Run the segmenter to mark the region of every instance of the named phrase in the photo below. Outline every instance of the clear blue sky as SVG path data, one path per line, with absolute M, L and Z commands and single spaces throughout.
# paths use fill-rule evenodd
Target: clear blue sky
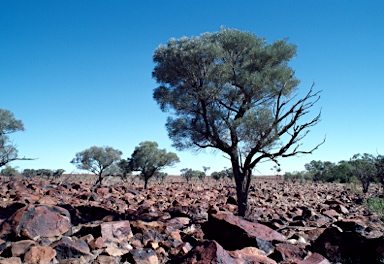
M 177 153 L 182 162 L 166 172 L 177 175 L 182 168 L 202 169 L 202 166 L 211 166 L 211 172 L 231 166 L 221 153 L 202 152 L 196 155 L 190 152 L 176 152 L 167 136 L 165 125 L 167 115 L 161 112 L 152 97 L 153 89 L 158 86 L 151 76 L 154 65 L 152 57 L 155 48 L 173 38 L 197 36 L 205 32 L 219 31 L 221 26 L 252 32 L 270 42 L 285 38 L 298 46 L 298 56 L 290 63 L 301 81 L 300 90 L 306 93 L 314 80 L 316 90 L 323 90 L 321 100 L 313 109 L 313 116 L 322 108 L 322 122 L 312 129 L 302 146 L 308 149 L 321 141 L 326 134 L 326 143 L 312 155 L 289 158 L 281 161 L 283 171 L 304 170 L 304 164 L 314 160 L 319 160 L 336 162 L 348 159 L 355 153 L 384 153 L 384 106 L 384 0 L 358 1 L 343 0 L 215 1 L 86 1 L 60 0 L 46 1 L 0 1 L 0 108 L 11 110 L 24 124 L 27 131 L 11 134 L 12 139 L 18 146 L 20 156 L 39 158 L 33 161 L 14 162 L 10 164 L 20 169 L 31 168 L 65 169 L 68 173 L 76 169 L 70 162 L 76 153 L 92 146 L 109 146 L 122 150 L 124 158 L 128 158 L 139 143 L 148 140 L 158 142 L 160 147 Z M 254 174 L 271 174 L 272 163 L 263 163 Z

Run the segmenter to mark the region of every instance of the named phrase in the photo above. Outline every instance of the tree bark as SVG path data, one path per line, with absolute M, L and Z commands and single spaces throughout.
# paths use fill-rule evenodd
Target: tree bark
M 252 174 L 252 170 L 248 169 L 244 170 L 246 171 L 241 171 L 239 165 L 237 164 L 233 164 L 233 170 L 236 186 L 237 197 L 238 209 L 238 215 L 242 217 L 246 216 L 248 213 L 249 208 L 248 205 L 248 197 L 249 189 L 251 181 Z

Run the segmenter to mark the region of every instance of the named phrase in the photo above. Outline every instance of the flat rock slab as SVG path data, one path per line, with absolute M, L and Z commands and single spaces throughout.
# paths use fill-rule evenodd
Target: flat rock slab
M 71 227 L 71 220 L 69 212 L 67 210 L 57 206 L 39 205 L 28 205 L 18 210 L 8 219 L 2 224 L 0 233 L 2 236 L 7 235 L 12 231 L 14 232 L 16 236 L 24 236 L 31 239 L 42 237 L 53 237 L 62 235 L 68 231 Z
M 210 215 L 208 222 L 204 225 L 203 229 L 208 239 L 217 240 L 226 250 L 232 250 L 241 249 L 245 247 L 256 247 L 268 252 L 272 245 L 270 245 L 272 241 L 277 241 L 282 242 L 288 240 L 285 236 L 270 228 L 262 224 L 248 221 L 242 218 L 229 213 L 219 213 Z

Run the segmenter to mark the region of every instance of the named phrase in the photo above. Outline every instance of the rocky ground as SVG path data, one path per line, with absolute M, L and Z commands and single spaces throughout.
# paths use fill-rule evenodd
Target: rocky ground
M 383 224 L 376 215 L 368 210 L 363 203 L 364 197 L 352 187 L 339 184 L 296 184 L 272 181 L 256 181 L 251 187 L 249 198 L 251 209 L 250 215 L 244 219 L 236 216 L 236 197 L 233 183 L 196 182 L 192 183 L 170 182 L 160 185 L 153 182 L 148 190 L 143 190 L 141 184 L 117 183 L 93 189 L 91 183 L 84 183 L 37 180 L 13 180 L 0 183 L 0 263 L 91 263 L 95 264 L 130 263 L 150 264 L 161 263 L 259 263 L 267 264 L 278 263 L 318 264 L 335 263 L 384 263 L 384 247 Z M 371 194 L 380 191 L 372 188 Z

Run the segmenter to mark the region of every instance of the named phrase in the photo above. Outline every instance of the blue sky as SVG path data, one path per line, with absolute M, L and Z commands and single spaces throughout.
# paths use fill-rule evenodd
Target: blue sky
M 152 97 L 153 89 L 158 86 L 151 76 L 154 65 L 152 57 L 155 48 L 173 38 L 197 36 L 205 32 L 219 31 L 221 26 L 247 31 L 266 38 L 268 42 L 286 38 L 298 46 L 298 56 L 291 61 L 291 65 L 296 71 L 296 76 L 301 80 L 300 93 L 305 94 L 314 80 L 316 90 L 322 90 L 322 98 L 313 109 L 313 116 L 322 108 L 322 121 L 311 132 L 303 142 L 303 147 L 308 149 L 320 142 L 326 135 L 326 142 L 314 154 L 281 160 L 283 171 L 304 170 L 304 164 L 314 160 L 319 160 L 336 162 L 349 159 L 356 153 L 384 153 L 383 121 L 384 77 L 384 1 L 317 0 L 243 1 L 76 1 L 69 0 L 50 1 L 0 1 L 0 108 L 11 110 L 24 124 L 27 131 L 11 134 L 12 139 L 19 149 L 19 156 L 39 158 L 33 161 L 17 161 L 10 164 L 20 169 L 31 168 L 65 169 L 69 173 L 76 169 L 70 162 L 76 153 L 92 146 L 109 146 L 122 150 L 124 158 L 128 158 L 139 143 L 147 140 L 159 142 L 159 147 L 178 153 L 181 163 L 165 171 L 177 175 L 182 168 L 202 169 L 203 165 L 211 167 L 210 173 L 231 166 L 220 152 L 214 153 L 207 151 L 196 154 L 189 152 L 178 152 L 172 147 L 165 128 L 167 114 L 161 112 Z M 255 169 L 255 174 L 271 174 L 272 163 L 263 163 Z

